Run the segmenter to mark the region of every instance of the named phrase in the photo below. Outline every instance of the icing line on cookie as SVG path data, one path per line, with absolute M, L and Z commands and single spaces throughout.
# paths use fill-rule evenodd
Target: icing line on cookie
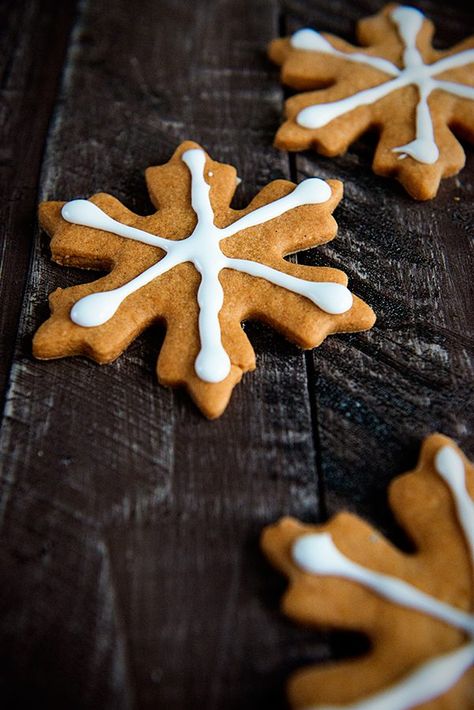
M 470 642 L 450 652 L 440 655 L 422 664 L 409 676 L 399 683 L 394 684 L 386 690 L 374 694 L 362 700 L 353 703 L 341 705 L 322 705 L 307 707 L 303 710 L 409 710 L 421 704 L 437 698 L 449 690 L 464 674 L 474 662 L 474 642 Z
M 474 562 L 474 502 L 471 498 L 467 490 L 464 464 L 460 455 L 451 446 L 445 446 L 439 449 L 435 457 L 435 467 L 438 474 L 443 479 L 450 489 L 455 504 L 458 517 L 463 530 L 466 541 L 470 551 L 471 558 Z
M 295 32 L 290 41 L 295 48 L 331 54 L 350 62 L 363 63 L 379 70 L 395 78 L 335 102 L 310 106 L 300 111 L 296 118 L 297 124 L 309 129 L 319 129 L 337 118 L 361 106 L 372 104 L 393 92 L 410 85 L 417 86 L 419 97 L 416 109 L 416 126 L 415 139 L 407 144 L 391 149 L 396 153 L 400 153 L 401 158 L 409 155 L 420 163 L 434 164 L 439 159 L 439 149 L 435 141 L 433 123 L 428 102 L 429 95 L 435 90 L 441 90 L 459 97 L 474 100 L 474 87 L 450 81 L 439 80 L 432 78 L 442 72 L 469 64 L 474 62 L 474 49 L 465 50 L 457 54 L 443 58 L 429 65 L 425 64 L 416 44 L 418 34 L 422 27 L 424 16 L 418 9 L 401 6 L 394 9 L 390 16 L 396 26 L 404 47 L 401 70 L 388 60 L 360 53 L 346 53 L 336 49 L 315 30 L 305 29 Z
M 317 533 L 300 536 L 293 545 L 292 556 L 296 564 L 305 571 L 319 575 L 341 577 L 358 583 L 380 596 L 397 604 L 426 614 L 465 632 L 470 641 L 454 651 L 439 656 L 424 663 L 410 675 L 386 690 L 354 703 L 342 706 L 315 706 L 309 710 L 338 710 L 343 707 L 347 710 L 375 710 L 382 707 L 386 710 L 406 710 L 437 697 L 448 690 L 474 662 L 474 615 L 463 611 L 431 596 L 400 579 L 370 570 L 352 561 L 339 551 L 329 533 Z M 453 447 L 445 445 L 438 450 L 434 459 L 435 470 L 448 487 L 454 502 L 458 519 L 470 553 L 471 566 L 474 572 L 474 504 L 467 490 L 465 468 L 462 458 Z
M 246 229 L 266 223 L 299 206 L 324 203 L 331 197 L 331 189 L 327 183 L 317 178 L 310 178 L 297 185 L 290 194 L 256 209 L 224 228 L 217 228 L 214 223 L 215 216 L 210 199 L 210 186 L 204 179 L 206 155 L 202 149 L 190 149 L 181 156 L 191 175 L 191 204 L 198 220 L 191 235 L 181 240 L 169 240 L 121 223 L 108 216 L 97 206 L 87 200 L 73 200 L 62 207 L 62 216 L 68 222 L 98 229 L 160 248 L 166 253 L 161 260 L 122 286 L 110 291 L 94 293 L 80 299 L 72 308 L 70 315 L 73 322 L 84 327 L 94 327 L 104 324 L 113 316 L 125 298 L 179 264 L 191 262 L 201 276 L 197 297 L 199 308 L 199 331 L 201 348 L 195 362 L 195 372 L 202 381 L 214 383 L 224 380 L 230 372 L 230 359 L 222 344 L 219 317 L 224 295 L 219 276 L 222 269 L 228 268 L 262 279 L 307 298 L 324 311 L 331 314 L 342 314 L 352 307 L 352 294 L 344 285 L 331 282 L 312 282 L 286 274 L 264 264 L 248 260 L 225 257 L 220 247 L 220 241 Z
M 370 570 L 352 561 L 339 551 L 329 533 L 316 533 L 301 536 L 293 547 L 293 559 L 303 569 L 311 573 L 326 576 L 337 576 L 356 582 L 398 605 L 404 606 L 429 615 L 466 632 L 474 635 L 474 617 L 467 613 L 451 606 L 434 598 L 410 584 L 395 577 Z

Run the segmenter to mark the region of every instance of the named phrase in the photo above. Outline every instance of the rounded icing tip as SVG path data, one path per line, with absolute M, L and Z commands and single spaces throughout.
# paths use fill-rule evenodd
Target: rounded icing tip
M 224 381 L 229 374 L 231 369 L 231 363 L 228 355 L 222 347 L 213 347 L 209 346 L 201 349 L 195 361 L 195 371 L 198 377 L 205 382 L 214 384 Z
M 91 201 L 83 199 L 75 199 L 64 204 L 61 210 L 61 214 L 64 219 L 70 223 L 88 227 L 92 227 L 98 229 L 106 229 L 115 221 L 110 217 L 101 209 Z
M 309 298 L 322 310 L 332 315 L 340 315 L 347 312 L 353 306 L 353 296 L 350 290 L 344 285 L 332 282 L 316 282 L 310 286 Z
M 187 150 L 183 153 L 181 157 L 182 161 L 186 163 L 189 168 L 189 163 L 196 162 L 200 164 L 204 165 L 206 158 L 204 150 L 201 148 L 192 148 Z
M 338 571 L 341 567 L 341 560 L 344 565 L 345 559 L 335 545 L 330 534 L 326 532 L 304 535 L 298 538 L 294 544 L 292 550 L 292 557 L 296 564 L 307 572 L 318 574 L 332 574 Z
M 301 204 L 320 204 L 329 200 L 332 194 L 331 187 L 323 180 L 319 178 L 308 178 L 297 185 L 293 194 Z
M 290 42 L 294 48 L 312 51 L 330 52 L 334 51 L 333 48 L 327 40 L 319 33 L 314 30 L 308 28 L 304 28 L 299 30 L 292 35 Z
M 114 315 L 123 299 L 122 296 L 115 291 L 94 293 L 84 297 L 75 303 L 70 312 L 71 320 L 78 325 L 85 327 L 96 327 L 105 323 Z
M 418 19 L 422 19 L 425 17 L 424 13 L 420 10 L 414 7 L 400 5 L 393 9 L 390 14 L 392 18 L 398 21 L 402 21 L 416 18 Z

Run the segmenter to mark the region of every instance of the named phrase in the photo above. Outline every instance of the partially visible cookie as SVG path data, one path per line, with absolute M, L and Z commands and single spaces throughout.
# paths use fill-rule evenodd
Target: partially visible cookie
M 464 166 L 465 154 L 453 131 L 474 143 L 474 37 L 470 37 L 449 50 L 439 51 L 432 48 L 433 24 L 416 8 L 389 4 L 378 15 L 359 21 L 357 35 L 362 48 L 353 46 L 337 37 L 305 29 L 298 31 L 290 38 L 273 40 L 269 49 L 270 59 L 282 66 L 281 77 L 286 85 L 303 92 L 286 101 L 286 121 L 276 135 L 276 146 L 286 150 L 302 150 L 313 148 L 324 155 L 334 156 L 345 152 L 349 145 L 368 129 L 375 128 L 380 134 L 373 164 L 374 173 L 396 177 L 415 199 L 426 200 L 436 196 L 441 178 L 454 175 Z
M 90 283 L 54 291 L 50 297 L 51 315 L 34 336 L 33 349 L 35 357 L 45 359 L 84 354 L 101 363 L 112 362 L 148 325 L 162 321 L 167 331 L 158 362 L 158 378 L 164 385 L 185 386 L 206 417 L 217 418 L 226 409 L 232 390 L 244 372 L 255 369 L 255 354 L 240 324 L 249 317 L 265 321 L 303 348 L 316 347 L 330 333 L 361 330 L 372 327 L 375 317 L 371 309 L 347 289 L 347 275 L 334 268 L 301 266 L 285 260 L 285 255 L 327 242 L 336 235 L 337 225 L 331 214 L 342 197 L 342 183 L 312 178 L 298 185 L 279 179 L 264 187 L 245 210 L 237 211 L 229 206 L 237 184 L 235 168 L 213 161 L 197 143 L 183 142 L 166 165 L 147 169 L 146 178 L 150 196 L 157 211 L 147 217 L 136 216 L 109 194 L 97 194 L 89 200 L 43 203 L 40 207 L 40 224 L 51 236 L 52 258 L 62 265 L 109 271 L 108 275 Z
M 331 710 L 355 708 L 359 710 L 404 710 L 421 707 L 425 710 L 470 710 L 474 705 L 474 468 L 450 439 L 436 433 L 425 440 L 416 470 L 394 479 L 389 490 L 390 505 L 399 523 L 408 533 L 416 548 L 413 554 L 403 553 L 357 516 L 341 512 L 325 525 L 305 525 L 288 517 L 265 529 L 262 536 L 262 548 L 272 564 L 289 578 L 290 587 L 283 600 L 283 611 L 297 622 L 316 627 L 327 627 L 362 632 L 370 639 L 370 649 L 360 658 L 305 668 L 295 673 L 290 679 L 288 690 L 291 707 Z

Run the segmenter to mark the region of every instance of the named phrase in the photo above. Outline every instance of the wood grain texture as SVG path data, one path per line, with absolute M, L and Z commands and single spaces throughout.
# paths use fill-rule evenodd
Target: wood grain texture
M 3 536 L 9 556 L 16 545 L 21 548 L 10 564 L 10 591 L 6 591 L 4 626 L 13 670 L 5 679 L 9 694 L 41 692 L 52 706 L 93 707 L 255 707 L 266 699 L 281 707 L 289 653 L 299 654 L 302 647 L 324 656 L 320 639 L 292 627 L 277 614 L 279 580 L 265 571 L 256 545 L 261 526 L 288 510 L 306 518 L 318 509 L 313 440 L 304 355 L 262 326 L 248 325 L 260 368 L 239 387 L 225 416 L 211 425 L 197 413 L 186 396 L 157 386 L 153 366 L 163 335 L 158 329 L 148 332 L 112 366 L 101 367 L 80 359 L 45 364 L 31 360 L 31 335 L 47 313 L 47 295 L 53 288 L 86 280 L 90 275 L 51 264 L 45 235 L 39 235 L 24 304 L 3 429 Z M 235 163 L 243 180 L 238 204 L 243 205 L 270 179 L 288 176 L 288 159 L 270 147 L 281 105 L 282 89 L 271 79 L 272 69 L 264 55 L 264 46 L 278 31 L 278 8 L 275 2 L 192 4 L 141 2 L 139 23 L 132 3 L 84 2 L 70 42 L 62 86 L 43 164 L 40 197 L 64 199 L 108 190 L 137 212 L 150 211 L 143 177 L 144 167 L 166 161 L 178 143 L 187 137 L 199 141 L 219 160 Z M 21 574 L 24 596 L 20 600 L 15 577 Z
M 436 428 L 446 432 L 472 454 L 472 252 L 472 152 L 462 176 L 443 182 L 437 201 L 419 205 L 394 184 L 370 173 L 372 138 L 361 139 L 345 156 L 330 161 L 308 153 L 291 159 L 271 146 L 280 121 L 284 92 L 265 54 L 266 43 L 281 32 L 308 24 L 352 39 L 355 20 L 376 10 L 383 2 L 239 0 L 186 3 L 175 0 L 81 1 L 70 40 L 66 32 L 72 13 L 32 0 L 21 32 L 14 1 L 5 24 L 7 56 L 20 57 L 17 91 L 6 144 L 9 156 L 21 150 L 23 171 L 5 172 L 4 191 L 29 186 L 25 198 L 11 204 L 3 223 L 7 258 L 3 265 L 4 334 L 17 337 L 2 362 L 9 379 L 1 438 L 0 511 L 0 691 L 9 708 L 41 703 L 49 708 L 273 708 L 284 708 L 284 681 L 294 668 L 357 648 L 355 640 L 296 628 L 277 608 L 285 583 L 263 560 L 258 550 L 259 530 L 285 512 L 312 521 L 344 506 L 357 510 L 399 540 L 385 502 L 386 482 L 415 462 L 421 437 Z M 202 418 L 184 394 L 159 387 L 153 372 L 163 333 L 157 328 L 147 332 L 113 365 L 100 367 L 81 358 L 44 363 L 31 359 L 31 336 L 48 313 L 47 294 L 56 287 L 84 282 L 95 275 L 51 264 L 47 238 L 34 227 L 31 218 L 39 156 L 44 153 L 39 191 L 41 199 L 68 199 L 107 190 L 140 214 L 151 212 L 143 176 L 145 167 L 167 161 L 177 144 L 188 137 L 202 143 L 214 158 L 235 164 L 242 179 L 235 202 L 241 208 L 271 178 L 314 175 L 344 179 L 346 196 L 335 215 L 340 227 L 337 240 L 300 258 L 306 263 L 337 266 L 349 273 L 352 289 L 374 307 L 380 320 L 372 333 L 332 337 L 313 353 L 302 354 L 266 327 L 252 323 L 245 326 L 257 351 L 258 370 L 244 378 L 223 418 L 211 424 Z M 419 5 L 440 24 L 439 40 L 449 45 L 467 33 L 468 12 L 428 1 Z M 40 113 L 28 157 L 23 105 Z M 58 76 L 63 75 L 47 140 L 45 132 Z M 22 239 L 21 256 L 14 258 L 17 237 Z M 69 44 L 63 67 L 61 41 Z M 35 244 L 29 272 L 29 246 Z
M 56 97 L 58 78 L 61 71 L 74 10 L 74 0 L 67 0 L 58 6 L 51 0 L 41 3 L 31 3 L 26 0 L 0 5 L 0 77 L 0 122 L 3 138 L 0 154 L 0 300 L 2 307 L 0 311 L 0 389 L 2 401 L 12 357 L 32 243 L 31 236 L 35 220 L 39 170 L 48 124 Z
M 393 525 L 386 502 L 386 486 L 393 476 L 415 464 L 420 442 L 428 434 L 437 430 L 455 438 L 468 454 L 473 454 L 472 424 L 473 386 L 472 376 L 474 292 L 472 282 L 474 251 L 472 245 L 473 148 L 465 144 L 468 165 L 457 177 L 442 181 L 437 199 L 423 203 L 414 202 L 396 182 L 374 176 L 370 169 L 376 136 L 365 136 L 336 161 L 308 152 L 295 157 L 298 180 L 313 174 L 326 178 L 338 178 L 344 182 L 345 196 L 335 215 L 339 225 L 339 238 L 303 259 L 310 264 L 328 263 L 347 269 L 353 287 L 375 310 L 379 319 L 371 332 L 334 338 L 312 355 L 312 395 L 316 402 L 324 506 L 328 514 L 343 508 L 357 509 L 390 533 Z M 290 0 L 287 13 L 288 32 L 302 26 L 319 27 L 353 41 L 356 19 L 375 13 L 382 4 L 374 1 L 341 14 L 339 3 L 332 4 L 329 12 Z M 438 46 L 448 47 L 462 39 L 472 22 L 472 14 L 458 8 L 423 2 L 420 7 L 436 23 Z

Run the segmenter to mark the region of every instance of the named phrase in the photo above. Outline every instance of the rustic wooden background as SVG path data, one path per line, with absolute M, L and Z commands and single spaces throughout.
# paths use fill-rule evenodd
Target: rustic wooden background
M 473 157 L 462 175 L 443 183 L 437 200 L 417 205 L 394 183 L 373 176 L 369 169 L 375 139 L 366 136 L 343 157 L 331 161 L 311 154 L 290 157 L 272 148 L 272 137 L 280 122 L 284 92 L 264 50 L 270 39 L 307 24 L 353 39 L 354 21 L 379 9 L 378 0 L 215 0 L 191 2 L 176 0 L 14 0 L 0 4 L 2 36 L 0 114 L 4 137 L 0 157 L 2 343 L 0 375 L 4 399 L 0 517 L 0 694 L 2 706 L 94 709 L 285 708 L 284 683 L 291 670 L 313 660 L 340 656 L 361 645 L 357 640 L 295 627 L 277 611 L 285 582 L 268 567 L 257 547 L 260 529 L 286 512 L 314 522 L 345 506 L 360 512 L 404 545 L 387 508 L 384 491 L 391 478 L 414 464 L 422 437 L 436 429 L 452 436 L 472 455 L 472 292 L 473 252 L 468 233 L 472 225 Z M 158 328 L 148 331 L 114 364 L 102 367 L 80 358 L 37 363 L 31 356 L 31 335 L 48 314 L 47 295 L 52 289 L 85 281 L 92 275 L 51 264 L 47 237 L 38 230 L 35 216 L 38 199 L 67 199 L 101 190 L 112 193 L 137 212 L 150 212 L 143 175 L 145 167 L 166 161 L 178 143 L 187 137 L 201 142 L 216 159 L 235 164 L 243 180 L 237 200 L 241 207 L 271 178 L 335 177 L 345 181 L 345 199 L 336 212 L 340 234 L 332 244 L 303 255 L 304 263 L 337 265 L 349 273 L 352 288 L 375 308 L 379 322 L 370 333 L 331 337 L 316 352 L 303 354 L 260 323 L 247 326 L 258 357 L 258 369 L 236 389 L 226 414 L 216 422 L 206 422 L 183 393 L 164 389 L 155 382 L 154 365 L 163 335 Z M 418 3 L 437 22 L 439 47 L 462 39 L 473 20 L 462 2 Z

